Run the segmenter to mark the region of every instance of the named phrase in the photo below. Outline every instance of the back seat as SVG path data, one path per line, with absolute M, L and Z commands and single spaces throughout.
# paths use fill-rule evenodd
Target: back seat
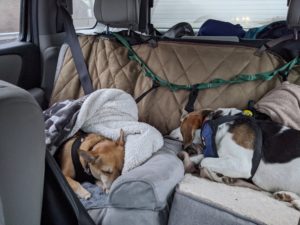
M 209 81 L 215 78 L 229 79 L 238 74 L 254 74 L 260 72 L 271 71 L 285 64 L 287 60 L 270 51 L 264 51 L 259 55 L 255 54 L 258 50 L 255 40 L 250 43 L 226 41 L 221 42 L 177 39 L 162 40 L 157 37 L 135 35 L 131 31 L 132 35 L 125 37 L 131 43 L 133 48 L 142 59 L 157 75 L 166 80 L 177 84 L 190 85 Z M 111 224 L 167 224 L 172 193 L 175 186 L 183 177 L 183 169 L 181 163 L 172 152 L 176 153 L 181 147 L 180 143 L 167 140 L 162 152 L 156 155 L 143 165 L 118 178 L 112 188 L 112 193 L 109 197 L 110 206 L 100 210 L 94 209 L 89 212 L 97 223 L 106 225 Z M 144 72 L 138 64 L 128 58 L 128 50 L 111 35 L 107 34 L 79 36 L 79 40 L 90 75 L 94 89 L 107 88 L 116 88 L 124 90 L 136 98 L 152 87 L 152 80 L 144 76 Z M 158 87 L 143 98 L 138 104 L 140 121 L 149 123 L 166 135 L 179 126 L 182 113 L 187 103 L 190 92 L 185 90 L 171 91 L 167 88 Z M 269 91 L 280 84 L 279 76 L 269 81 L 256 81 L 204 90 L 199 92 L 195 105 L 195 110 L 206 108 L 231 107 L 244 108 L 250 99 L 256 101 Z M 220 224 L 224 215 L 221 213 L 222 207 L 218 208 L 214 205 L 203 204 L 202 199 L 190 198 L 190 193 L 185 194 L 184 199 L 179 199 L 185 192 L 185 186 L 181 184 L 175 195 L 175 200 L 169 224 Z M 140 0 L 95 0 L 95 14 L 98 21 L 111 27 L 119 27 L 128 28 L 132 31 L 138 31 L 142 27 L 139 12 Z M 61 50 L 50 105 L 56 102 L 68 99 L 76 99 L 84 95 L 69 47 L 64 45 Z M 228 224 L 264 224 L 258 219 L 248 219 L 239 212 L 233 212 Z M 207 217 L 196 210 L 191 211 L 188 205 L 190 201 L 195 201 L 194 208 L 202 204 L 200 208 L 213 207 L 215 213 L 220 213 L 217 217 Z M 290 72 L 289 81 L 300 84 L 300 72 L 298 67 Z M 150 179 L 149 185 L 140 185 L 145 182 L 143 174 L 151 175 L 152 172 L 155 176 Z M 169 178 L 170 185 L 165 186 L 163 178 L 159 176 L 160 172 Z M 134 6 L 132 11 L 123 10 L 128 6 Z M 137 186 L 141 189 L 139 193 L 133 192 Z M 181 206 L 187 207 L 181 213 Z M 186 217 L 191 217 L 184 223 Z M 148 195 L 144 193 L 153 193 Z
M 159 76 L 164 79 L 177 84 L 190 85 L 209 81 L 215 78 L 229 79 L 237 74 L 252 74 L 267 71 L 272 71 L 286 63 L 284 59 L 269 51 L 265 51 L 260 55 L 255 55 L 257 48 L 242 43 L 224 42 L 212 42 L 208 44 L 204 42 L 177 40 L 157 40 L 154 48 L 149 42 L 135 43 L 133 48 L 149 67 Z M 137 98 L 152 86 L 152 81 L 145 76 L 140 66 L 135 62 L 128 59 L 128 50 L 110 35 L 99 35 L 97 36 L 80 36 L 79 39 L 85 59 L 86 58 L 94 89 L 105 88 L 119 88 Z M 156 127 L 165 135 L 179 126 L 181 114 L 188 101 L 189 91 L 184 90 L 173 92 L 165 88 L 158 88 L 146 96 L 138 104 L 140 120 Z M 194 109 L 206 108 L 231 107 L 244 108 L 250 99 L 257 101 L 267 92 L 280 83 L 278 77 L 266 82 L 255 81 L 237 85 L 226 86 L 200 91 Z M 76 99 L 84 94 L 80 84 L 70 51 L 66 46 L 61 52 L 57 72 L 55 85 L 52 95 L 50 104 L 67 99 Z M 298 71 L 294 70 L 290 73 L 289 80 L 293 82 L 299 81 Z

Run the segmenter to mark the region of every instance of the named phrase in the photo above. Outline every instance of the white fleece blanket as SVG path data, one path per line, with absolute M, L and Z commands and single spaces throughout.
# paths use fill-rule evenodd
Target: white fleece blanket
M 80 129 L 88 133 L 96 133 L 115 140 L 119 137 L 121 128 L 125 133 L 126 137 L 125 142 L 125 154 L 124 165 L 122 173 L 124 173 L 140 165 L 150 158 L 154 152 L 158 151 L 163 145 L 163 138 L 161 134 L 158 130 L 146 123 L 138 122 L 138 111 L 137 106 L 134 100 L 130 95 L 123 91 L 118 89 L 101 89 L 90 94 L 84 102 L 80 110 L 74 127 L 71 132 L 70 137 L 72 136 Z

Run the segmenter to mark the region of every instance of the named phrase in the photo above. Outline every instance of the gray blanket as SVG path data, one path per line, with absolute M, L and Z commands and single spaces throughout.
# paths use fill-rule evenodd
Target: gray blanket
M 56 151 L 63 142 L 66 141 L 74 126 L 81 107 L 87 96 L 85 96 L 77 100 L 67 100 L 60 102 L 56 103 L 48 109 L 43 112 L 45 124 L 46 148 L 50 151 L 53 156 Z
M 87 210 L 92 209 L 97 209 L 105 207 L 108 203 L 108 194 L 105 193 L 101 188 L 96 185 L 92 184 L 88 182 L 84 182 L 83 184 L 82 182 L 82 186 L 92 194 L 91 198 L 86 200 L 87 199 L 81 199 L 80 197 L 80 200 L 83 205 Z
M 67 139 L 71 132 L 74 126 L 78 116 L 81 107 L 87 96 L 86 96 L 76 100 L 68 100 L 56 103 L 51 107 L 43 112 L 45 124 L 46 148 L 52 153 L 50 154 L 55 154 L 60 145 Z M 89 200 L 81 199 L 80 200 L 83 205 L 87 210 L 91 209 L 95 209 L 102 208 L 107 204 L 108 199 L 108 195 L 100 188 L 96 185 L 86 182 L 81 185 L 86 189 L 93 195 Z
M 288 82 L 283 82 L 280 86 L 272 90 L 265 95 L 255 106 L 257 110 L 268 115 L 273 121 L 277 122 L 294 129 L 300 130 L 300 85 L 292 84 Z

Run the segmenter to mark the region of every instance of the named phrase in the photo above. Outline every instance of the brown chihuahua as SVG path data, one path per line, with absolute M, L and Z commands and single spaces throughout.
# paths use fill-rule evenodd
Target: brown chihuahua
M 60 162 L 62 171 L 72 189 L 80 198 L 87 199 L 91 197 L 91 194 L 84 188 L 83 188 L 79 182 L 90 181 L 89 176 L 100 187 L 107 193 L 108 193 L 113 182 L 121 173 L 124 162 L 124 155 L 125 153 L 124 148 L 125 144 L 124 139 L 124 133 L 121 129 L 119 138 L 115 141 L 93 133 L 88 134 L 83 138 L 78 135 L 68 140 L 63 146 L 60 152 Z M 77 147 L 75 146 L 77 141 Z M 80 175 L 84 176 L 79 177 Z

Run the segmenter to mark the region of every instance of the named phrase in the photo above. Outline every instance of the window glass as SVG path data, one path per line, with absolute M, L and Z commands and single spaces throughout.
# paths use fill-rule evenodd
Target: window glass
M 73 16 L 73 21 L 75 28 L 79 29 L 82 28 L 91 28 L 95 26 L 96 22 L 93 9 L 94 4 L 94 0 L 73 0 L 73 13 L 72 18 Z
M 8 41 L 14 40 L 18 37 L 20 21 L 20 6 L 21 0 L 0 0 L 0 43 L 2 43 Z
M 198 29 L 207 19 L 214 19 L 242 25 L 246 29 L 268 24 L 274 21 L 285 20 L 287 13 L 287 0 L 154 0 L 154 7 L 152 10 L 152 22 L 157 29 L 167 29 L 180 22 L 187 22 L 191 24 L 194 29 Z

